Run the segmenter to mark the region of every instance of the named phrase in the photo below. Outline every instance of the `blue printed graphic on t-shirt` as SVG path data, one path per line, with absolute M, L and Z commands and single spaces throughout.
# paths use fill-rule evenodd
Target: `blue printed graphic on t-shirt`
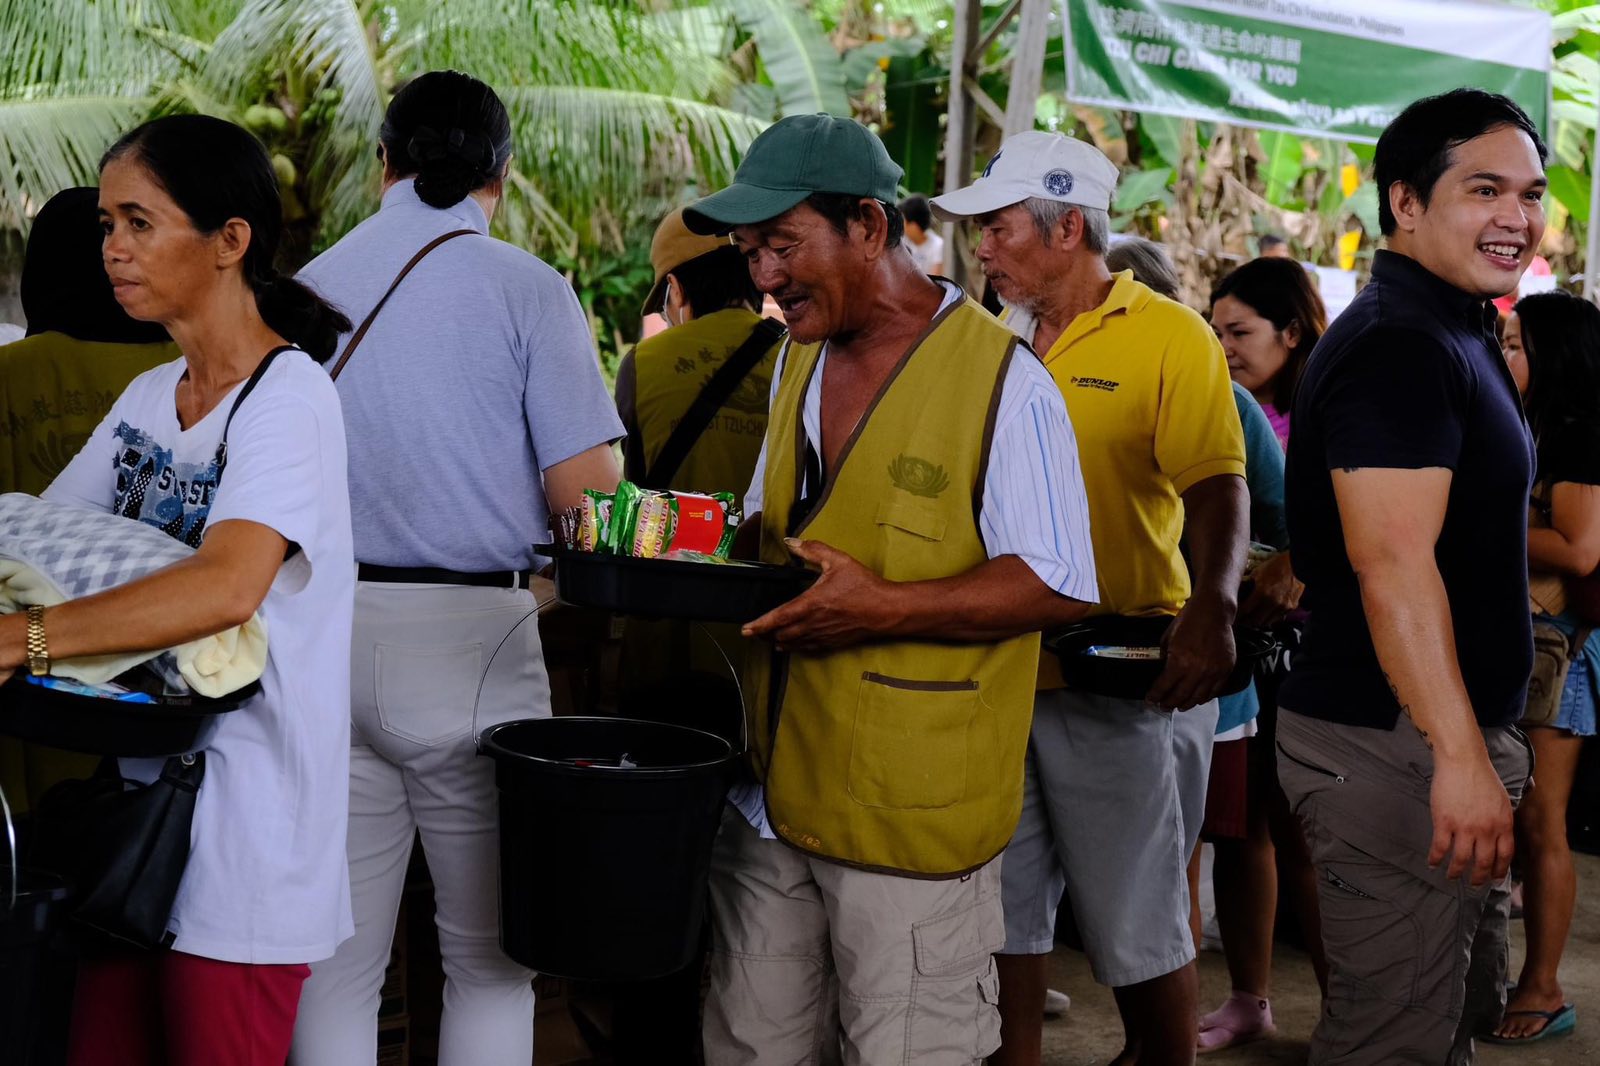
M 116 436 L 121 443 L 114 461 L 117 474 L 113 513 L 149 524 L 191 547 L 199 548 L 219 478 L 217 457 L 205 463 L 175 462 L 171 450 L 163 447 L 144 431 L 131 426 L 124 421 L 118 424 Z

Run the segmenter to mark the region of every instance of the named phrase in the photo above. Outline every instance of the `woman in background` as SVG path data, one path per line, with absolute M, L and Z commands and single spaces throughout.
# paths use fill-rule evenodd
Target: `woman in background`
M 1201 1018 L 1197 1041 L 1200 1053 L 1218 1051 L 1274 1032 L 1269 994 L 1280 870 L 1320 987 L 1326 988 L 1326 965 L 1322 952 L 1315 877 L 1300 828 L 1278 786 L 1275 767 L 1276 684 L 1280 671 L 1258 676 L 1259 713 L 1245 753 L 1246 798 L 1236 832 L 1210 835 L 1215 850 L 1213 872 L 1219 931 L 1230 974 L 1231 992 L 1223 1004 Z M 1281 446 L 1288 442 L 1290 401 L 1302 367 L 1326 326 L 1326 312 L 1307 270 L 1291 258 L 1260 258 L 1245 264 L 1223 278 L 1212 294 L 1211 322 L 1223 347 L 1234 383 L 1258 400 Z M 1251 573 L 1252 591 L 1239 608 L 1239 623 L 1274 629 L 1289 649 L 1297 645 L 1295 614 L 1303 588 L 1291 572 L 1286 528 L 1280 541 L 1257 537 L 1282 550 L 1260 562 Z
M 1515 814 L 1517 857 L 1523 878 L 1524 963 L 1501 1024 L 1486 1039 L 1498 1043 L 1526 1043 L 1573 1030 L 1577 1009 L 1565 1000 L 1558 972 L 1575 906 L 1576 878 L 1567 833 L 1567 808 L 1584 739 L 1596 733 L 1596 693 L 1600 691 L 1600 637 L 1567 603 L 1567 581 L 1591 575 L 1600 564 L 1600 307 L 1564 293 L 1552 292 L 1522 298 L 1506 323 L 1504 348 L 1510 370 L 1524 396 L 1528 420 L 1535 437 L 1537 470 L 1528 537 L 1531 606 L 1537 621 L 1553 625 L 1576 644 L 1556 717 L 1546 724 L 1523 723 L 1535 753 L 1536 776 Z

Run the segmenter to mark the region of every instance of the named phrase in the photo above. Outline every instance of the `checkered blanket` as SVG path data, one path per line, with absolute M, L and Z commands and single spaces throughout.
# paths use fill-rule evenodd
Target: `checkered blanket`
M 192 555 L 194 550 L 146 523 L 102 512 L 48 501 L 20 493 L 0 494 L 0 614 L 14 612 L 35 604 L 50 606 L 124 584 Z M 259 678 L 266 661 L 266 626 L 258 614 L 242 626 L 162 652 L 87 657 L 53 662 L 53 672 L 89 683 L 102 683 L 145 661 L 175 690 L 220 697 Z

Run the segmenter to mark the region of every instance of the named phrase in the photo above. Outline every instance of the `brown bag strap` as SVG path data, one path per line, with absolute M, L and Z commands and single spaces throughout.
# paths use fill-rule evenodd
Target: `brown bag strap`
M 437 247 L 457 237 L 474 234 L 479 231 L 471 229 L 458 229 L 438 236 L 423 247 L 402 267 L 387 290 L 371 311 L 355 330 L 343 353 L 330 372 L 330 377 L 336 379 L 363 339 L 378 314 L 404 279 L 418 263 Z

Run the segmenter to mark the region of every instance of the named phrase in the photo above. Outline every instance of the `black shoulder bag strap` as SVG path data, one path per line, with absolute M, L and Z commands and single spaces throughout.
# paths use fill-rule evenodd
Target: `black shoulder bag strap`
M 667 490 L 683 462 L 710 424 L 716 413 L 786 330 L 777 320 L 764 318 L 756 326 L 748 338 L 711 377 L 671 434 L 644 476 L 641 487 Z
M 438 236 L 423 247 L 402 267 L 387 290 L 366 317 L 355 330 L 342 355 L 330 371 L 330 377 L 336 380 L 344 367 L 362 341 L 377 315 L 404 279 L 420 261 L 440 245 L 458 237 L 475 234 L 478 230 L 468 229 L 458 229 Z
M 262 360 L 247 380 L 234 401 L 226 418 L 223 432 L 215 455 L 216 477 L 215 485 L 219 486 L 227 463 L 228 435 L 231 423 L 244 400 L 253 392 L 277 357 L 284 352 L 298 350 L 291 346 L 280 346 L 269 352 Z
M 287 345 L 275 348 L 264 357 L 245 384 L 234 401 L 225 421 L 223 433 L 216 452 L 214 462 L 216 472 L 213 490 L 219 487 L 228 461 L 228 433 L 235 415 L 244 401 L 258 385 L 276 358 L 285 352 L 299 350 Z M 300 550 L 298 545 L 291 542 L 286 549 L 284 557 L 286 561 Z

